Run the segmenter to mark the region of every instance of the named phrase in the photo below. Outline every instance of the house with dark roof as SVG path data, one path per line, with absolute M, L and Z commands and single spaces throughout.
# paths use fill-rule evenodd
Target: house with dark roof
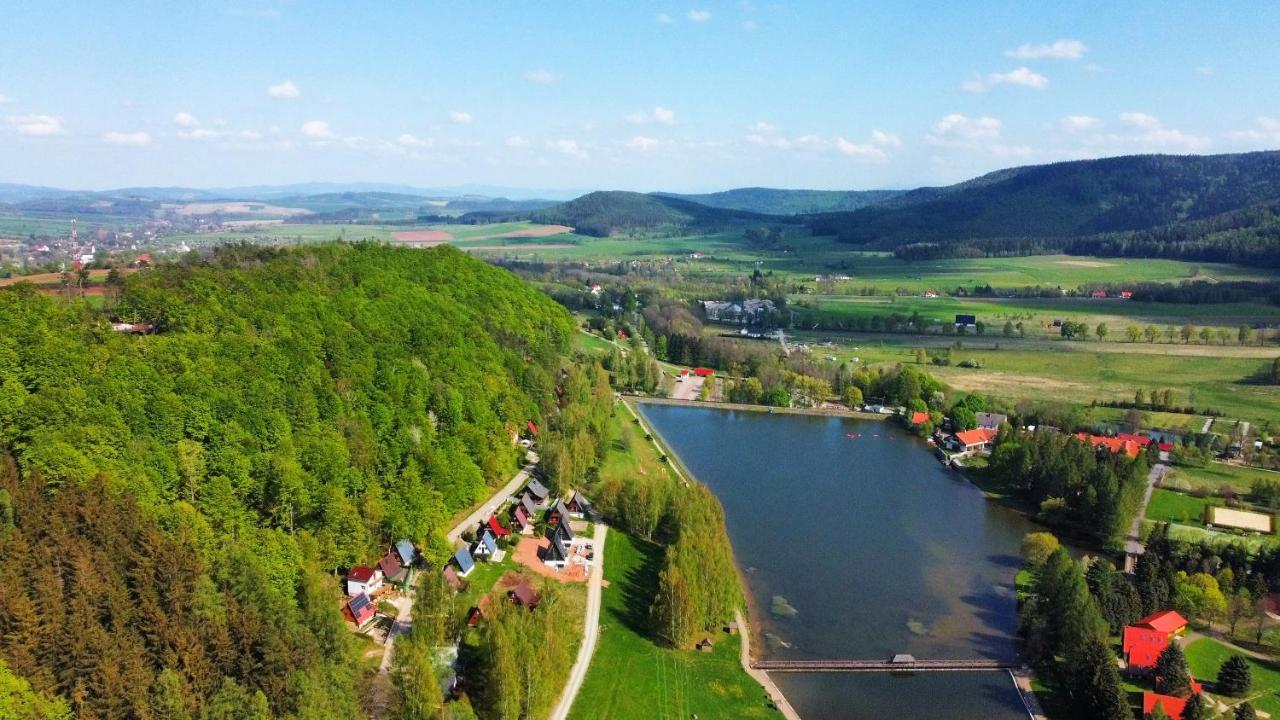
M 568 509 L 562 500 L 557 499 L 552 507 L 548 510 L 547 517 L 548 524 L 556 524 L 567 520 L 570 514 Z
M 975 414 L 978 428 L 998 430 L 1001 425 L 1009 421 L 1006 415 L 998 413 L 979 412 Z
M 558 540 L 567 547 L 567 546 L 573 542 L 576 536 L 567 522 L 557 523 L 552 533 L 553 540 Z
M 359 628 L 364 626 L 376 616 L 376 610 L 371 600 L 367 594 L 361 593 L 350 598 L 343 610 L 345 616 Z
M 449 586 L 455 590 L 460 590 L 462 586 L 462 582 L 458 575 L 454 565 L 452 564 L 447 564 L 442 574 L 444 579 Z
M 537 508 L 537 504 L 529 493 L 527 492 L 522 495 L 518 504 L 524 511 L 527 519 L 531 519 L 536 516 Z
M 513 589 L 508 592 L 508 598 L 515 604 L 531 610 L 535 609 L 540 601 L 540 595 L 535 591 L 527 580 L 521 580 Z
M 533 479 L 527 484 L 526 489 L 527 493 L 533 497 L 539 505 L 545 502 L 549 495 L 549 490 L 537 480 Z
M 389 550 L 380 560 L 378 564 L 378 568 L 384 576 L 385 581 L 397 586 L 403 587 L 408 582 L 410 573 L 408 568 L 400 563 L 399 555 L 393 550 Z
M 550 539 L 550 544 L 541 552 L 541 558 L 544 564 L 558 568 L 562 568 L 567 564 L 568 558 L 566 547 L 559 542 L 557 538 L 553 535 Z
M 514 523 L 517 530 L 523 533 L 530 525 L 530 517 L 522 504 L 517 504 L 514 509 L 512 514 Z
M 384 575 L 380 569 L 360 565 L 351 568 L 346 577 L 346 587 L 348 596 L 355 596 L 362 593 L 372 596 L 381 591 L 383 587 Z
M 464 547 L 458 549 L 453 556 L 452 561 L 457 564 L 458 572 L 458 576 L 464 578 L 474 570 L 474 560 L 468 548 Z
M 575 492 L 566 504 L 571 517 L 580 518 L 584 518 L 593 522 L 599 522 L 600 518 L 599 514 L 591 503 L 579 492 Z

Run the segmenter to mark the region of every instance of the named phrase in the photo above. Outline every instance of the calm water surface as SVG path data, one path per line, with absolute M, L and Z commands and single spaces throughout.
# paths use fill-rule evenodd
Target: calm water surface
M 744 570 L 755 623 L 764 634 L 765 657 L 778 659 L 881 658 L 904 652 L 920 658 L 1015 658 L 1016 611 L 1013 588 L 1021 537 L 1034 528 L 1019 515 L 985 500 L 980 492 L 957 474 L 943 468 L 923 442 L 884 422 L 641 404 L 642 413 L 691 472 L 716 493 L 725 508 L 727 526 L 738 563 Z M 908 678 L 874 674 L 774 674 L 779 686 L 806 720 L 849 718 L 1013 719 L 1027 717 L 1007 673 L 923 673 Z

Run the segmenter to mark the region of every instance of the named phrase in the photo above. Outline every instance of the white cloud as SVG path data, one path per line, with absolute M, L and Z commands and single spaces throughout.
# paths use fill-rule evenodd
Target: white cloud
M 772 134 L 777 131 L 777 127 L 774 125 L 764 121 L 758 121 L 747 128 L 752 132 L 757 134 L 768 135 Z
M 933 127 L 931 137 L 941 140 L 960 141 L 969 142 L 979 140 L 992 140 L 999 139 L 1002 133 L 1003 125 L 999 119 L 990 116 L 970 117 L 957 113 L 952 113 L 941 118 Z
M 1280 119 L 1263 116 L 1256 119 L 1254 127 L 1229 134 L 1233 139 L 1256 143 L 1264 143 L 1270 145 L 1280 145 Z
M 525 79 L 532 83 L 546 85 L 554 83 L 557 79 L 556 75 L 545 69 L 535 69 L 525 73 Z
M 193 128 L 199 126 L 199 121 L 193 114 L 183 111 L 175 114 L 173 118 L 173 122 L 180 127 L 189 128 Z
M 111 131 L 103 134 L 103 140 L 107 144 L 138 147 L 147 145 L 151 143 L 152 139 L 149 133 L 143 131 L 129 132 Z
M 678 122 L 674 111 L 657 105 L 652 111 L 647 112 L 643 111 L 632 113 L 626 116 L 627 121 L 636 125 L 644 125 L 655 123 L 670 126 L 676 125 Z
M 463 111 L 451 111 L 448 116 L 450 121 L 455 124 L 471 124 L 474 118 L 471 113 Z
M 430 138 L 420 138 L 410 133 L 403 133 L 397 139 L 397 143 L 403 146 L 413 148 L 427 148 L 432 146 L 435 142 Z
M 687 17 L 694 22 L 707 22 L 711 17 L 711 11 L 700 9 L 693 9 L 688 12 Z
M 236 133 L 236 138 L 243 140 L 252 141 L 261 140 L 263 136 L 262 133 L 254 130 L 243 130 Z
M 6 123 L 18 133 L 29 136 L 49 136 L 61 134 L 65 131 L 61 117 L 49 115 L 21 115 L 6 117 Z
M 1066 131 L 1075 132 L 1093 129 L 1100 125 L 1100 121 L 1098 118 L 1086 115 L 1071 115 L 1063 117 L 1060 121 L 1060 124 Z
M 998 85 L 1011 85 L 1041 89 L 1046 88 L 1049 82 L 1048 77 L 1035 72 L 1024 66 L 1005 73 L 991 73 L 983 77 L 978 77 L 965 82 L 960 86 L 966 92 L 978 93 L 984 92 Z
M 12 98 L 8 97 L 4 95 L 0 95 L 0 104 L 7 104 L 13 102 Z
M 836 137 L 836 146 L 838 151 L 843 154 L 850 157 L 875 161 L 884 161 L 887 157 L 886 153 L 879 147 L 874 144 L 866 143 L 857 143 L 850 141 L 843 137 Z
M 1077 60 L 1084 56 L 1088 49 L 1084 43 L 1078 40 L 1070 39 L 1063 39 L 1047 44 L 1024 44 L 1014 49 L 1005 52 L 1006 56 L 1022 59 L 1038 59 L 1045 58 L 1056 59 Z
M 876 129 L 871 132 L 871 139 L 874 144 L 889 147 L 899 147 L 903 144 L 899 136 Z
M 529 141 L 525 138 L 519 135 L 512 135 L 505 139 L 505 145 L 510 148 L 521 148 L 529 146 Z
M 179 131 L 177 135 L 181 138 L 196 140 L 206 140 L 221 137 L 223 133 L 207 128 L 198 127 L 188 130 Z
M 643 136 L 635 136 L 626 143 L 629 148 L 640 151 L 646 151 L 658 146 L 660 143 L 659 139 Z
M 332 130 L 327 122 L 319 120 L 313 120 L 305 123 L 301 126 L 300 131 L 305 137 L 315 140 L 331 140 L 336 138 L 336 134 Z
M 290 99 L 299 97 L 301 93 L 299 88 L 289 79 L 280 83 L 268 86 L 265 90 L 269 96 L 279 99 Z
M 577 141 L 572 139 L 561 139 L 547 142 L 547 147 L 564 155 L 578 159 L 586 159 L 588 156 Z
M 1195 68 L 1196 74 L 1203 77 L 1207 77 L 1213 75 L 1214 71 L 1213 66 L 1209 65 L 1203 65 Z
M 659 13 L 656 17 L 656 22 L 663 24 L 670 24 L 674 22 L 673 18 L 669 14 L 665 13 Z
M 1129 126 L 1146 130 L 1153 130 L 1158 128 L 1162 125 L 1159 119 L 1151 115 L 1140 112 L 1131 111 L 1122 113 L 1119 117 L 1122 123 Z

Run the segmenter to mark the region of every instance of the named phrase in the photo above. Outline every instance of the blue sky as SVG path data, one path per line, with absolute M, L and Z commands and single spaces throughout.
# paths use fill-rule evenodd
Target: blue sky
M 490 2 L 243 0 L 173 3 L 82 0 L 74 4 L 24 3 L 4 9 L 6 32 L 0 55 L 0 181 L 97 188 L 137 185 L 215 186 L 316 181 L 409 183 L 425 187 L 472 183 L 543 188 L 707 190 L 749 185 L 854 189 L 950 183 L 1001 167 L 1066 159 L 1149 152 L 1200 153 L 1280 148 L 1280 4 L 1272 2 L 882 3 L 825 2 Z

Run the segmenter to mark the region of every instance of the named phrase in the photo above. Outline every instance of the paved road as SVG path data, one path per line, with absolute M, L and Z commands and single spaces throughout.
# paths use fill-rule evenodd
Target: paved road
M 740 610 L 735 610 L 735 617 L 739 630 L 741 638 L 740 660 L 743 670 L 763 687 L 766 694 L 787 720 L 800 720 L 800 717 L 767 673 L 752 666 L 750 654 L 750 628 Z
M 1142 500 L 1131 525 L 1126 543 L 1126 553 L 1135 555 L 1144 553 L 1144 548 L 1141 542 L 1141 527 L 1145 516 L 1145 512 L 1151 498 L 1155 483 L 1162 478 L 1169 470 L 1169 466 L 1157 462 L 1150 470 Z
M 406 633 L 412 628 L 412 611 L 414 599 L 414 588 L 410 587 L 407 594 L 400 595 L 390 602 L 397 607 L 397 617 L 393 622 L 384 645 L 384 652 L 379 670 L 379 674 L 386 674 L 390 671 L 394 641 L 399 634 Z
M 598 639 L 599 621 L 604 571 L 604 550 L 607 528 L 602 522 L 595 526 L 595 534 L 593 540 L 594 562 L 588 582 L 588 597 L 585 618 L 585 626 L 583 640 L 566 686 L 550 715 L 550 720 L 565 720 L 584 681 Z
M 485 521 L 509 497 L 513 495 L 518 488 L 528 481 L 530 472 L 537 462 L 530 462 L 504 486 L 463 520 L 446 535 L 451 543 L 456 544 L 459 540 L 462 533 L 469 528 L 475 528 L 481 522 Z
M 675 382 L 672 389 L 671 398 L 679 400 L 695 400 L 698 398 L 705 381 L 703 377 L 695 376 L 690 374 L 682 381 Z

